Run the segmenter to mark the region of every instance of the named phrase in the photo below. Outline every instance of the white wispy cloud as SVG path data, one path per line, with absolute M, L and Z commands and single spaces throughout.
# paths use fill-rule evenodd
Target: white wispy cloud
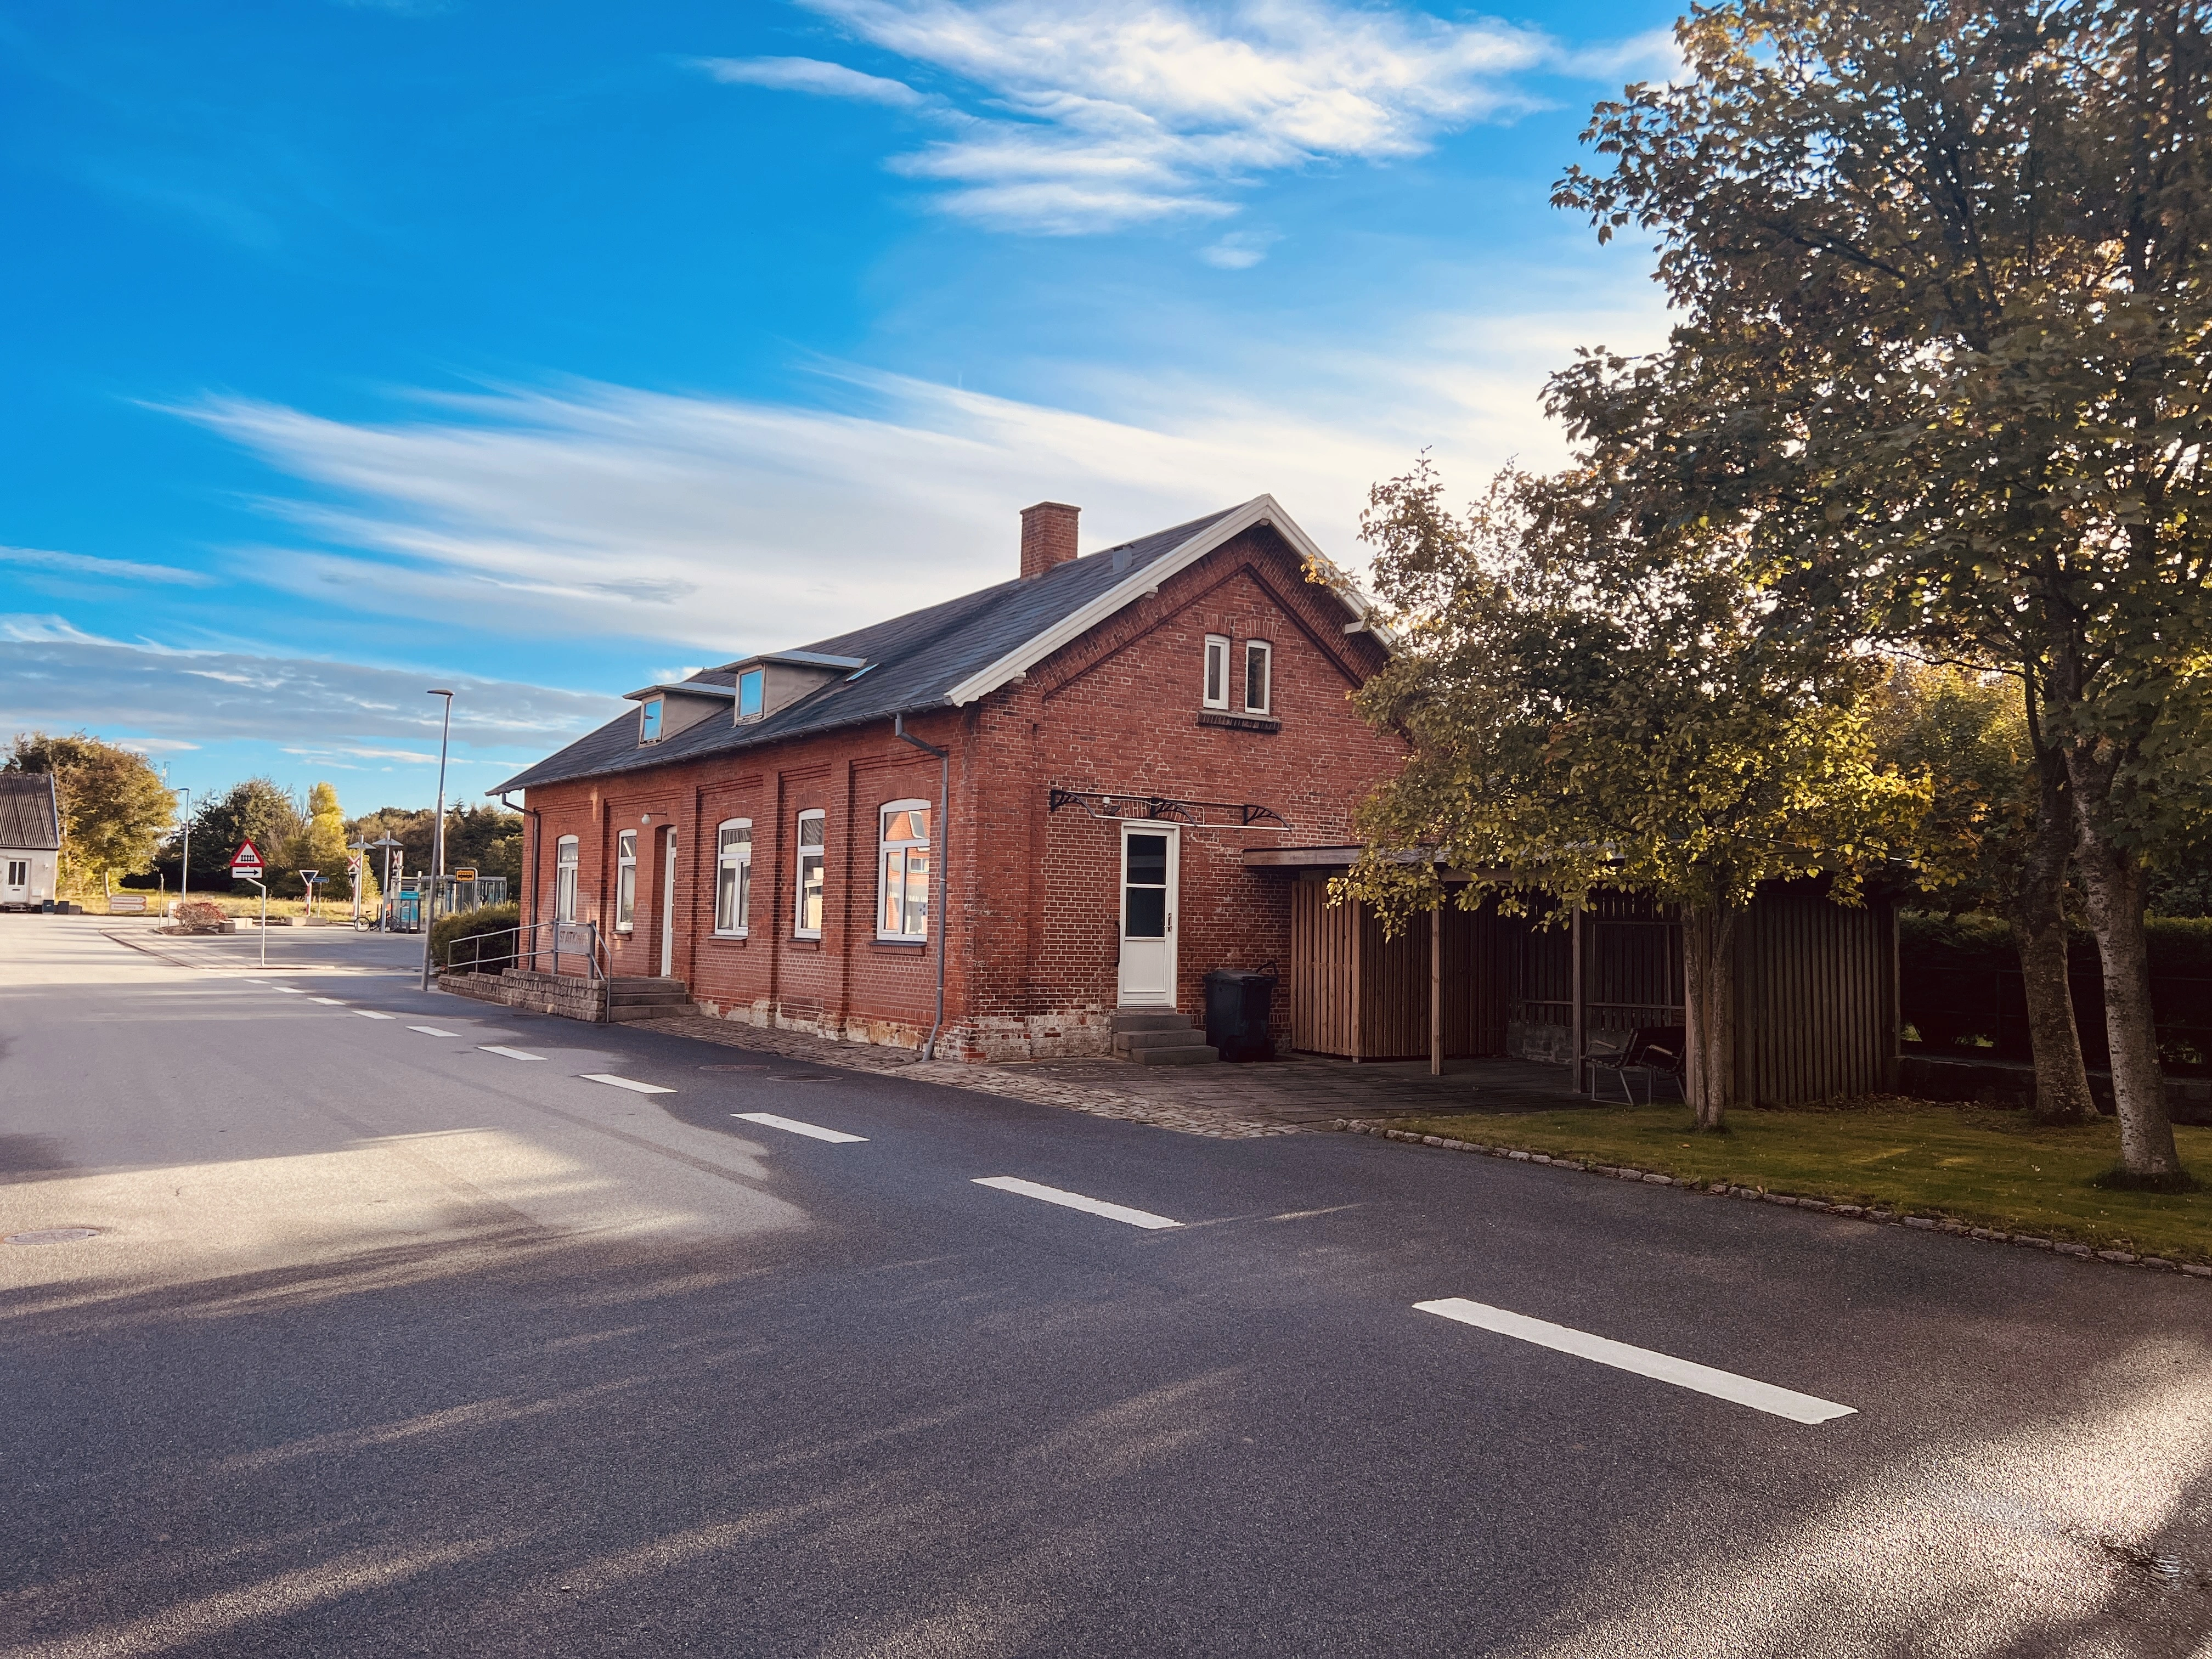
M 861 72 L 837 64 L 812 58 L 767 57 L 747 58 L 708 58 L 690 60 L 718 82 L 878 103 L 898 108 L 916 108 L 933 101 L 902 82 Z
M 954 84 L 958 99 L 811 58 L 702 59 L 720 79 L 893 104 L 935 119 L 945 131 L 890 163 L 902 174 L 947 185 L 939 202 L 948 211 L 993 228 L 1048 234 L 1085 234 L 1152 221 L 1232 214 L 1235 187 L 1261 173 L 1333 161 L 1382 161 L 1422 153 L 1440 133 L 1480 121 L 1510 118 L 1540 102 L 1527 82 L 1539 73 L 1604 79 L 1671 61 L 1671 41 L 1654 35 L 1594 46 L 1569 46 L 1535 29 L 1487 19 L 1449 20 L 1405 6 L 1352 6 L 1323 0 L 1235 0 L 1211 6 L 1166 0 L 800 0 L 866 46 L 896 55 Z
M 1273 242 L 1279 239 L 1275 233 L 1262 231 L 1231 232 L 1198 251 L 1199 259 L 1218 269 L 1234 270 L 1248 269 L 1263 261 Z
M 100 640 L 64 624 L 34 634 L 0 628 L 0 706 L 9 729 L 84 729 L 126 732 L 132 745 L 154 751 L 183 750 L 242 739 L 260 739 L 365 757 L 420 757 L 419 751 L 390 747 L 393 739 L 427 742 L 434 762 L 440 705 L 422 693 L 432 679 L 409 671 L 343 662 L 211 653 L 182 653 Z M 447 678 L 436 681 L 456 690 L 453 740 L 459 747 L 534 758 L 602 722 L 623 706 L 612 698 L 519 683 Z
M 92 556 L 53 550 L 0 545 L 0 565 L 22 570 L 108 581 L 200 586 L 211 585 L 216 579 L 204 573 L 175 567 Z
M 1638 282 L 1630 304 L 1489 319 L 1414 315 L 1353 349 L 1303 340 L 1288 358 L 1273 340 L 1195 369 L 1066 368 L 1058 374 L 1070 396 L 1119 419 L 845 366 L 822 369 L 832 408 L 660 392 L 585 381 L 417 397 L 387 422 L 342 421 L 271 402 L 218 397 L 176 410 L 254 453 L 295 487 L 272 489 L 260 506 L 294 533 L 226 551 L 234 575 L 362 613 L 435 614 L 507 636 L 653 641 L 633 684 L 673 656 L 724 662 L 751 650 L 793 647 L 1006 579 L 1016 568 L 1018 507 L 1043 498 L 1081 504 L 1085 545 L 1099 547 L 1270 492 L 1342 562 L 1358 564 L 1357 521 L 1369 488 L 1428 447 L 1468 489 L 1509 456 L 1545 465 L 1561 450 L 1535 406 L 1543 374 L 1592 337 L 1629 347 L 1664 332 L 1657 301 Z M 204 672 L 258 672 L 196 659 Z

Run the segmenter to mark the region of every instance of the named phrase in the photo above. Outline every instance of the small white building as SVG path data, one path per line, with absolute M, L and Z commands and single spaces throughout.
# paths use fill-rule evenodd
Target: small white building
M 0 909 L 40 909 L 55 899 L 61 835 L 58 797 L 51 774 L 0 774 Z

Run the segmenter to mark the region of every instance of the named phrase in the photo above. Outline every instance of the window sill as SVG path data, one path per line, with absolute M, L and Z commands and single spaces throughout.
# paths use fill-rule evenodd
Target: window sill
M 1282 720 L 1275 716 L 1206 710 L 1197 714 L 1196 724 L 1200 726 L 1245 731 L 1273 734 L 1280 732 Z
M 896 949 L 922 950 L 927 947 L 929 941 L 927 938 L 918 938 L 910 936 L 878 934 L 873 940 L 874 944 Z
M 790 942 L 793 945 L 817 951 L 822 948 L 822 937 L 818 934 L 794 934 Z
M 743 931 L 737 932 L 714 932 L 708 937 L 714 941 L 724 943 L 745 943 L 749 938 L 749 933 Z

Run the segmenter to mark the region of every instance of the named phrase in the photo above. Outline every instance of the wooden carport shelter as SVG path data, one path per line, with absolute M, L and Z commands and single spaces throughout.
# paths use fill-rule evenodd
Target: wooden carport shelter
M 1329 905 L 1327 884 L 1360 856 L 1358 846 L 1252 848 L 1243 855 L 1247 868 L 1278 872 L 1291 885 L 1291 952 L 1285 978 L 1293 1050 L 1361 1061 L 1426 1059 L 1439 1073 L 1447 1057 L 1509 1056 L 1573 1066 L 1577 1090 L 1589 1089 L 1589 1053 L 1639 1028 L 1684 1024 L 1682 929 L 1672 911 L 1636 894 L 1602 893 L 1563 921 L 1499 915 L 1493 900 L 1472 911 L 1453 904 L 1419 918 L 1396 939 L 1388 939 L 1373 910 L 1356 900 Z M 1737 923 L 1737 1070 L 1742 1099 L 1777 1104 L 1849 1097 L 1895 1087 L 1899 1030 L 1895 902 L 1879 895 L 1854 908 L 1832 902 L 1819 879 L 1765 884 Z

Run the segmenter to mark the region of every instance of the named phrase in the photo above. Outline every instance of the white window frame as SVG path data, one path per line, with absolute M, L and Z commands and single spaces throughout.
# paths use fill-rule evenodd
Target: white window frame
M 752 819 L 736 818 L 721 822 L 716 828 L 716 886 L 714 896 L 714 933 L 720 938 L 748 938 L 752 850 Z M 727 877 L 736 901 L 726 916 L 722 882 Z M 745 833 L 742 842 L 732 842 L 731 832 L 741 830 Z
M 1204 708 L 1226 710 L 1230 707 L 1229 678 L 1232 641 L 1226 636 L 1208 634 L 1205 637 L 1201 689 L 1201 702 Z
M 29 879 L 29 861 L 10 860 L 8 865 L 7 885 L 11 888 L 27 887 Z
M 1249 639 L 1245 643 L 1244 711 L 1249 714 L 1265 715 L 1272 714 L 1272 642 Z M 1259 702 L 1254 702 L 1251 694 L 1255 668 L 1258 673 L 1261 693 Z
M 796 819 L 793 938 L 818 940 L 823 935 L 822 921 L 826 918 L 826 811 L 813 808 L 799 813 Z M 820 907 L 814 927 L 805 926 L 808 866 L 811 863 L 816 870 Z M 806 827 L 811 823 L 821 825 L 821 839 L 810 844 L 806 839 Z
M 627 830 L 617 833 L 617 882 L 616 901 L 615 931 L 627 933 L 634 932 L 637 871 L 637 830 Z
M 879 807 L 877 866 L 878 890 L 876 908 L 876 937 L 879 941 L 915 943 L 927 940 L 931 884 L 933 879 L 933 807 L 928 800 L 916 798 L 892 801 Z M 921 813 L 927 828 L 922 836 L 892 839 L 888 832 L 892 815 Z M 914 852 L 922 853 L 920 930 L 911 930 L 904 925 L 915 915 L 912 892 Z M 901 927 L 895 928 L 885 927 L 886 910 L 892 896 L 892 860 L 898 859 Z
M 560 838 L 556 843 L 556 866 L 555 906 L 555 919 L 557 923 L 573 924 L 577 921 L 578 886 L 580 866 L 580 837 L 570 836 Z
M 640 707 L 640 742 L 641 745 L 658 743 L 665 734 L 665 699 L 656 697 L 645 701 Z
M 764 717 L 764 669 L 757 667 L 742 672 L 738 677 L 735 720 L 739 723 L 750 723 Z M 755 706 L 749 713 L 745 708 L 746 692 L 749 681 L 755 691 Z

